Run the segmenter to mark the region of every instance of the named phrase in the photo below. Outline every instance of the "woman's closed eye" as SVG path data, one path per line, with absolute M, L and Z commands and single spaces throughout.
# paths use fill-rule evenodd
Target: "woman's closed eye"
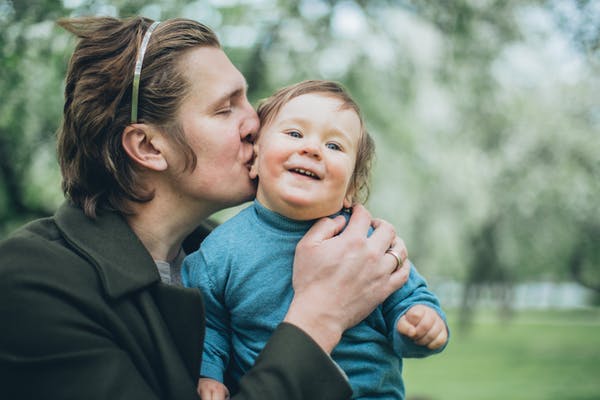
M 232 107 L 228 106 L 230 107 L 225 107 L 220 109 L 216 111 L 216 115 L 227 115 L 231 113 L 232 111 Z

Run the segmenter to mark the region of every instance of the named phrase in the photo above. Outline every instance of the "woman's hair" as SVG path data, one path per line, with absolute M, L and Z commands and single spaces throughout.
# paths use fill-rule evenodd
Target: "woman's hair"
M 63 178 L 62 187 L 66 197 L 92 218 L 102 208 L 128 213 L 127 201 L 146 202 L 153 198 L 154 192 L 144 188 L 139 176 L 139 172 L 125 152 L 121 143 L 122 132 L 131 122 L 132 83 L 137 56 L 144 35 L 153 21 L 142 17 L 123 19 L 103 17 L 61 19 L 57 23 L 79 39 L 69 64 L 66 80 L 63 123 L 58 133 L 58 157 Z M 186 158 L 186 168 L 195 168 L 196 156 L 185 140 L 182 127 L 177 119 L 179 107 L 188 94 L 190 86 L 178 63 L 186 51 L 195 47 L 206 46 L 220 48 L 220 43 L 212 30 L 200 23 L 185 19 L 172 19 L 160 23 L 151 35 L 144 57 L 139 86 L 138 122 L 152 124 L 165 132 Z
M 342 102 L 341 109 L 349 109 L 355 111 L 359 119 L 361 127 L 361 131 L 358 146 L 355 166 L 351 180 L 349 189 L 353 194 L 353 203 L 364 202 L 368 199 L 369 193 L 369 182 L 370 174 L 375 152 L 375 145 L 373 140 L 366 128 L 359 107 L 342 85 L 336 82 L 323 80 L 307 80 L 283 88 L 278 90 L 274 94 L 260 102 L 257 111 L 261 123 L 261 127 L 268 125 L 279 112 L 282 107 L 294 98 L 305 94 L 318 93 L 338 99 Z

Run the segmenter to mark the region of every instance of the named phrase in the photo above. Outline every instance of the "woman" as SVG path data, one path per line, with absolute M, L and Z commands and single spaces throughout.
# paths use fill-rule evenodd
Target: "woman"
M 67 201 L 52 218 L 31 222 L 0 245 L 0 319 L 5 323 L 0 332 L 0 385 L 8 398 L 197 399 L 196 387 L 204 330 L 202 299 L 197 291 L 177 287 L 178 267 L 184 253 L 182 243 L 195 230 L 192 239 L 202 240 L 198 226 L 214 212 L 253 198 L 255 187 L 248 174 L 258 119 L 246 97 L 246 82 L 221 49 L 214 32 L 197 22 L 178 19 L 155 23 L 147 19 L 86 18 L 60 21 L 60 25 L 81 38 L 70 61 L 65 90 L 64 120 L 58 136 L 58 154 Z M 351 395 L 348 384 L 328 355 L 340 339 L 342 332 L 359 321 L 407 279 L 406 249 L 389 224 L 371 219 L 367 211 L 359 206 L 344 233 L 336 236 L 344 224 L 343 219 L 319 221 L 298 245 L 294 265 L 294 298 L 288 312 L 250 372 L 243 378 L 238 399 L 342 399 Z M 375 232 L 367 239 L 368 225 L 375 225 Z

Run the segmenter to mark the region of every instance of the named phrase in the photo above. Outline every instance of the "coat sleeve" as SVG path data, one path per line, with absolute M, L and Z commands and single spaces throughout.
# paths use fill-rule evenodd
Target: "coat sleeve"
M 349 399 L 352 393 L 349 383 L 339 368 L 332 360 L 309 336 L 296 326 L 286 323 L 282 323 L 278 327 L 257 359 L 254 366 L 240 381 L 240 389 L 232 400 L 268 399 L 287 399 L 294 400 L 309 399 L 334 400 Z

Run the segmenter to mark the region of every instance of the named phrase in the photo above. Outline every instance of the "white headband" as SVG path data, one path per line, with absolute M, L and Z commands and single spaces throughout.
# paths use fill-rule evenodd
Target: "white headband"
M 136 62 L 135 67 L 132 88 L 131 115 L 131 123 L 136 123 L 137 121 L 138 106 L 139 94 L 139 86 L 142 67 L 144 57 L 147 46 L 153 31 L 158 25 L 161 21 L 156 21 L 150 25 L 144 36 L 138 53 Z

